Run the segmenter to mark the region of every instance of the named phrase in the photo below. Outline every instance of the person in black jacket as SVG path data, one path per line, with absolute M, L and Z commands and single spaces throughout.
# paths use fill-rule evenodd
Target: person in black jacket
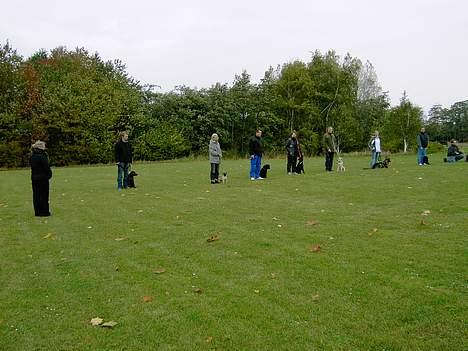
M 131 145 L 128 140 L 128 132 L 125 131 L 120 133 L 120 139 L 115 145 L 115 157 L 117 165 L 118 171 L 117 180 L 117 184 L 118 190 L 126 189 L 128 185 L 127 183 L 129 168 L 132 163 L 132 149 Z
M 288 175 L 291 175 L 296 173 L 296 167 L 297 161 L 299 154 L 299 142 L 297 138 L 296 132 L 293 132 L 288 139 L 285 146 L 287 151 L 287 171 Z
M 41 217 L 50 216 L 49 205 L 49 180 L 52 176 L 52 172 L 50 168 L 48 157 L 45 151 L 45 142 L 38 140 L 32 146 L 32 152 L 30 158 L 31 176 L 33 195 L 33 203 L 35 215 Z
M 453 138 L 450 142 L 451 145 L 448 148 L 447 155 L 447 159 L 444 159 L 447 161 L 448 159 L 448 162 L 458 162 L 459 160 L 463 160 L 465 157 L 462 151 L 458 148 L 456 139 L 455 141 Z
M 250 168 L 250 179 L 255 180 L 264 179 L 260 176 L 261 162 L 263 151 L 263 147 L 261 139 L 262 133 L 261 129 L 257 129 L 255 136 L 252 136 L 249 141 Z

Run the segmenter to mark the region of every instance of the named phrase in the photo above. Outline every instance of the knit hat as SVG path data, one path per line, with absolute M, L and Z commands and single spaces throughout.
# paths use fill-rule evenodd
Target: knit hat
M 36 149 L 45 150 L 46 146 L 45 147 L 45 142 L 38 140 L 32 145 L 33 150 L 34 149 Z

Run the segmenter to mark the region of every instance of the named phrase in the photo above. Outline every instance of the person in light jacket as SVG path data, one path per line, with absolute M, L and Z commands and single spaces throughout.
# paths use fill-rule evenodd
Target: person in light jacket
M 381 142 L 379 134 L 380 133 L 376 130 L 374 134 L 371 138 L 368 145 L 372 153 L 370 167 L 374 169 L 374 166 L 378 161 L 380 157 L 381 153 Z
M 219 166 L 221 162 L 222 156 L 222 151 L 219 142 L 219 137 L 217 133 L 212 134 L 209 146 L 209 159 L 211 168 L 210 173 L 211 184 L 219 183 Z

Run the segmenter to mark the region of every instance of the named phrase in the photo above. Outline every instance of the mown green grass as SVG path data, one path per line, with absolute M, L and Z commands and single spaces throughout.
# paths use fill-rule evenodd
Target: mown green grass
M 437 155 L 432 166 L 418 167 L 414 156 L 395 156 L 390 169 L 364 170 L 369 160 L 363 157 L 346 157 L 346 174 L 324 173 L 322 159 L 305 160 L 306 175 L 286 176 L 284 160 L 269 160 L 272 169 L 267 180 L 251 182 L 248 177 L 248 161 L 225 161 L 221 168 L 229 173 L 229 184 L 210 186 L 208 162 L 194 161 L 135 164 L 137 188 L 120 193 L 115 190 L 115 166 L 57 168 L 51 183 L 51 218 L 43 219 L 33 217 L 29 170 L 0 171 L 0 350 L 445 350 L 467 350 L 467 303 L 468 163 L 444 164 Z M 94 328 L 88 321 L 97 316 L 119 322 L 114 329 Z M 219 234 L 220 241 L 207 243 L 206 239 L 213 234 Z M 321 252 L 312 253 L 310 247 L 321 245 Z M 162 274 L 152 273 L 159 266 L 167 270 Z M 154 300 L 144 303 L 143 296 L 151 296 Z M 310 220 L 319 221 L 318 225 L 306 225 Z

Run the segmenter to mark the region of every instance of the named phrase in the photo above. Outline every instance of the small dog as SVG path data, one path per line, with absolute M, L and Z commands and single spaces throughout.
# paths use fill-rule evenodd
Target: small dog
M 134 171 L 133 170 L 128 174 L 127 179 L 127 186 L 130 188 L 136 188 L 134 178 L 136 176 L 138 176 L 138 174 Z
M 263 178 L 267 178 L 267 173 L 270 168 L 271 168 L 269 164 L 266 164 L 261 168 L 260 173 L 260 177 Z
M 345 172 L 346 170 L 346 168 L 345 168 L 343 159 L 340 157 L 338 157 L 337 164 L 337 172 Z
M 219 178 L 219 182 L 224 184 L 227 183 L 228 179 L 228 177 L 227 172 L 223 172 L 223 173 Z
M 300 159 L 296 166 L 295 171 L 296 174 L 301 174 L 301 173 L 305 174 L 303 161 L 301 160 Z
M 424 165 L 430 165 L 429 161 L 427 156 L 423 156 L 423 160 L 422 161 Z
M 388 168 L 390 164 L 391 161 L 390 158 L 387 158 L 382 161 L 378 162 L 375 163 L 372 168 L 374 169 L 377 168 Z

